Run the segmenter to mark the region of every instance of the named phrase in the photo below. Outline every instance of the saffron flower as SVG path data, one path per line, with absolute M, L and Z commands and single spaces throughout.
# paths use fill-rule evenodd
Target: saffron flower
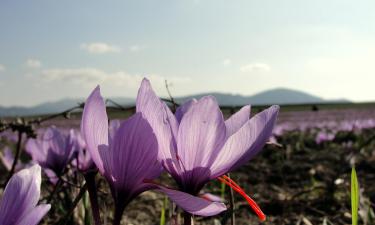
M 41 169 L 39 165 L 35 165 L 29 168 L 21 170 L 12 176 L 5 188 L 0 204 L 0 225 L 37 225 L 50 208 L 50 204 L 43 204 L 37 205 L 40 197 L 41 175 Z
M 100 173 L 104 176 L 110 185 L 111 191 L 115 204 L 115 214 L 113 224 L 119 224 L 126 205 L 141 193 L 151 189 L 157 189 L 166 193 L 181 207 L 185 210 L 191 213 L 201 215 L 211 215 L 215 212 L 220 212 L 226 209 L 222 203 L 212 203 L 209 201 L 153 183 L 152 180 L 158 177 L 162 171 L 162 167 L 158 159 L 158 143 L 153 130 L 141 112 L 136 113 L 126 120 L 115 126 L 109 127 L 106 111 L 106 107 L 98 86 L 91 94 L 86 101 L 82 117 L 81 132 L 86 142 L 87 148 Z
M 74 141 L 75 145 L 74 151 L 75 149 L 74 155 L 72 161 L 72 165 L 77 168 L 79 172 L 85 173 L 98 171 L 97 170 L 96 166 L 92 159 L 90 154 L 87 150 L 86 147 L 86 143 L 83 138 L 80 132 L 74 129 L 71 133 L 75 142 Z
M 198 100 L 193 99 L 185 103 L 177 109 L 175 115 L 170 111 L 169 107 L 156 96 L 148 80 L 144 78 L 138 93 L 136 105 L 137 112 L 142 112 L 154 131 L 159 143 L 159 159 L 165 169 L 176 181 L 180 190 L 197 196 L 205 184 L 211 180 L 217 179 L 229 185 L 246 199 L 262 221 L 266 218 L 254 201 L 233 181 L 224 175 L 243 165 L 259 152 L 270 138 L 279 110 L 279 106 L 272 106 L 249 119 L 250 105 L 244 107 L 225 121 L 215 98 L 211 96 L 205 96 Z
M 39 135 L 37 139 L 29 139 L 26 144 L 26 152 L 31 156 L 33 161 L 39 164 L 50 179 L 52 183 L 56 183 L 58 179 L 62 174 L 67 164 L 70 162 L 72 154 L 77 146 L 74 137 L 73 130 L 70 130 L 69 133 L 65 133 L 56 128 L 57 127 L 52 126 L 45 131 L 43 135 Z

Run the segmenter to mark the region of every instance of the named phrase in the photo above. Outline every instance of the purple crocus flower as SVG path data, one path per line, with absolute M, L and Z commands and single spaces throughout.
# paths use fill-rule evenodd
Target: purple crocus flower
M 50 204 L 45 204 L 37 205 L 40 197 L 41 175 L 41 169 L 39 165 L 35 165 L 29 168 L 21 170 L 12 176 L 5 189 L 0 204 L 0 225 L 37 225 L 50 208 Z
M 210 215 L 225 210 L 225 206 L 220 203 L 212 203 L 206 200 L 181 192 L 158 185 L 148 181 L 158 177 L 162 171 L 162 167 L 158 160 L 158 143 L 154 132 L 142 113 L 138 112 L 126 120 L 120 123 L 118 128 L 112 129 L 114 133 L 109 132 L 108 118 L 106 112 L 106 108 L 98 86 L 91 94 L 86 101 L 82 117 L 81 132 L 86 142 L 88 150 L 99 171 L 106 179 L 110 186 L 112 195 L 115 202 L 115 215 L 114 224 L 120 224 L 123 211 L 127 204 L 142 192 L 152 189 L 158 189 L 168 194 L 179 206 L 193 214 L 202 215 Z
M 26 152 L 31 156 L 33 161 L 37 162 L 38 164 L 42 166 L 45 172 L 52 182 L 55 183 L 60 175 L 61 176 L 66 166 L 69 162 L 76 146 L 74 135 L 72 130 L 68 133 L 63 132 L 56 128 L 57 127 L 52 126 L 45 131 L 43 135 L 39 135 L 37 139 L 29 139 L 26 144 Z
M 86 147 L 86 143 L 83 138 L 80 132 L 74 129 L 71 133 L 75 142 L 74 142 L 76 146 L 75 146 L 74 150 L 75 150 L 73 159 L 72 160 L 72 165 L 78 169 L 79 171 L 83 173 L 94 172 L 97 170 L 96 166 L 92 159 L 90 154 L 87 150 Z
M 279 110 L 279 106 L 272 106 L 249 119 L 250 111 L 250 106 L 245 106 L 238 112 L 225 121 L 214 96 L 206 96 L 198 100 L 193 99 L 187 102 L 178 108 L 174 116 L 169 107 L 156 96 L 148 80 L 144 79 L 139 90 L 136 104 L 137 112 L 142 112 L 152 127 L 158 140 L 159 146 L 159 159 L 164 167 L 176 181 L 180 190 L 197 196 L 205 184 L 211 180 L 219 178 L 229 172 L 234 170 L 247 162 L 260 151 L 271 135 L 277 116 Z M 222 181 L 230 185 L 241 194 L 244 194 L 243 190 L 226 177 L 221 177 Z M 251 206 L 256 210 L 259 210 L 256 204 Z

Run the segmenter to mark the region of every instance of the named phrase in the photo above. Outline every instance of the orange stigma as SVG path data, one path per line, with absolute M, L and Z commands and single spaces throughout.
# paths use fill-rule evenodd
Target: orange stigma
M 238 193 L 245 198 L 248 203 L 257 215 L 260 221 L 264 221 L 266 220 L 266 216 L 265 215 L 255 201 L 248 196 L 242 188 L 226 175 L 224 175 L 220 177 L 217 178 L 223 183 L 224 183 L 229 186 Z

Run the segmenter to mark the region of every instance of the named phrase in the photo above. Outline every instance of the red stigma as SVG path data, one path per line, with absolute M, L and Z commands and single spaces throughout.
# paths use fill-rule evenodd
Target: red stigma
M 245 198 L 248 203 L 253 210 L 257 215 L 260 221 L 264 221 L 266 220 L 266 216 L 265 215 L 255 201 L 248 196 L 242 188 L 226 175 L 224 175 L 222 176 L 217 178 L 223 183 L 224 183 L 229 186 L 238 193 Z

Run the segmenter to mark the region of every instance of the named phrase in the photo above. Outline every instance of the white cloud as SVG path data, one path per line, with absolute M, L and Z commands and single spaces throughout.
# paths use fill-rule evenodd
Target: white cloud
M 232 64 L 232 60 L 227 58 L 228 59 L 224 59 L 222 63 L 224 66 L 230 66 Z
M 240 66 L 240 71 L 243 72 L 252 72 L 256 71 L 265 72 L 271 71 L 269 70 L 271 69 L 269 65 L 264 63 L 252 63 L 245 65 L 241 67 Z
M 137 45 L 133 45 L 129 47 L 130 52 L 138 52 L 144 49 L 146 47 L 138 45 Z
M 130 74 L 124 71 L 120 71 L 111 73 L 98 69 L 94 68 L 78 68 L 62 69 L 59 68 L 55 69 L 50 69 L 42 71 L 41 77 L 43 82 L 63 82 L 90 87 L 98 84 L 103 85 L 109 87 L 121 87 L 128 88 L 131 90 L 137 90 L 141 81 L 145 76 L 136 74 L 137 75 Z M 176 84 L 183 84 L 191 82 L 191 79 L 186 77 L 165 77 L 158 75 L 152 74 L 154 75 L 148 75 L 146 76 L 152 83 L 155 88 L 160 89 L 165 89 L 165 80 L 168 80 L 169 83 Z
M 0 65 L 0 72 L 5 71 L 5 66 L 1 64 Z
M 80 48 L 90 53 L 97 54 L 112 53 L 116 53 L 121 52 L 121 49 L 119 47 L 105 43 L 101 42 L 94 42 L 92 43 L 85 43 L 81 44 Z
M 37 69 L 35 68 L 40 68 L 42 65 L 41 61 L 37 59 L 29 59 L 26 61 L 26 65 L 27 67 Z

